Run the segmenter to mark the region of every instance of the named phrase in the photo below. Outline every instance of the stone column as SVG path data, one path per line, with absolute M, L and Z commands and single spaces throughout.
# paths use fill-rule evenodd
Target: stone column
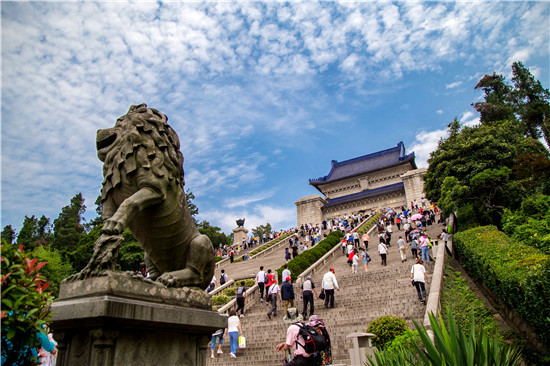
M 212 311 L 210 298 L 203 290 L 186 288 L 170 288 L 148 281 L 131 278 L 127 275 L 118 273 L 110 273 L 106 276 L 68 283 L 61 284 L 59 300 L 52 305 L 53 317 L 52 325 L 59 352 L 57 364 L 61 366 L 86 365 L 97 366 L 158 365 L 206 365 L 207 346 L 212 334 L 218 329 L 227 327 L 227 319 Z
M 324 220 L 323 214 L 321 208 L 327 203 L 326 200 L 319 195 L 315 194 L 310 196 L 304 197 L 294 202 L 297 209 L 297 229 L 303 224 L 319 224 Z
M 243 227 L 238 227 L 234 229 L 233 228 L 234 238 L 233 245 L 237 245 L 242 244 L 243 239 L 247 240 L 247 234 L 249 230 Z

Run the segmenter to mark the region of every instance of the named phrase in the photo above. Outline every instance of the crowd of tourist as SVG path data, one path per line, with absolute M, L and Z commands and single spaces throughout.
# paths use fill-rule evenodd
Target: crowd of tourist
M 293 349 L 294 358 L 285 355 L 288 365 L 316 365 L 319 360 L 313 361 L 314 355 L 308 354 L 300 344 L 299 328 L 304 319 L 319 320 L 315 312 L 315 300 L 321 300 L 327 310 L 335 307 L 335 292 L 340 291 L 335 269 L 331 268 L 323 276 L 318 289 L 310 275 L 299 287 L 302 309 L 296 309 L 296 296 L 288 267 L 284 265 L 282 276 L 282 284 L 278 284 L 270 268 L 266 272 L 262 265 L 255 278 L 260 294 L 260 302 L 267 305 L 267 319 L 271 320 L 278 315 L 278 308 L 282 303 L 283 321 L 291 324 L 288 329 L 285 341 L 276 346 L 276 351 Z M 390 208 L 378 211 L 383 214 L 376 224 L 375 235 L 376 247 L 382 266 L 387 265 L 389 251 L 393 241 L 402 263 L 407 261 L 408 249 L 414 261 L 410 274 L 411 282 L 416 290 L 420 303 L 426 303 L 426 284 L 430 283 L 424 264 L 430 262 L 429 248 L 435 243 L 425 232 L 429 226 L 444 222 L 441 212 L 436 205 L 423 198 L 418 201 L 412 201 L 410 207 L 404 206 L 397 210 Z M 304 224 L 293 231 L 298 234 L 289 238 L 284 253 L 285 264 L 300 253 L 313 247 L 332 231 L 340 230 L 344 235 L 341 246 L 343 255 L 346 256 L 353 274 L 359 273 L 361 262 L 363 266 L 363 271 L 368 272 L 368 265 L 372 258 L 368 251 L 371 238 L 366 231 L 360 236 L 356 229 L 362 221 L 370 216 L 363 213 L 330 219 L 317 224 Z M 449 237 L 444 226 L 438 239 L 446 243 Z M 213 337 L 212 358 L 215 350 L 214 333 Z M 242 316 L 244 306 L 238 305 Z M 267 240 L 266 236 L 262 241 Z

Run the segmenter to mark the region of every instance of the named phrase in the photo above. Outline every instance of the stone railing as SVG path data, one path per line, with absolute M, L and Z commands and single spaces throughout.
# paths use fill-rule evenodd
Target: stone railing
M 245 303 L 245 311 L 251 306 L 258 301 L 260 296 L 259 287 L 257 284 L 255 284 L 247 290 L 246 293 L 247 299 Z M 237 307 L 236 298 L 234 298 L 217 310 L 218 313 L 221 314 L 229 313 L 230 310 L 235 309 L 236 311 Z
M 429 314 L 432 313 L 437 316 L 441 309 L 440 301 L 441 297 L 441 292 L 443 285 L 443 280 L 445 265 L 445 261 L 449 248 L 453 248 L 453 235 L 449 234 L 447 243 L 447 247 L 442 241 L 442 245 L 434 245 L 435 256 L 436 256 L 434 269 L 432 276 L 428 298 L 426 304 L 426 309 L 423 324 L 426 329 L 432 329 L 429 320 Z M 454 225 L 452 214 L 449 219 L 450 225 Z M 430 337 L 434 337 L 430 330 L 429 333 Z
M 289 233 L 282 234 L 284 238 L 278 242 L 274 244 L 262 251 L 249 258 L 249 260 L 252 259 L 256 258 L 262 255 L 263 254 L 269 253 L 276 249 L 280 248 L 281 244 L 288 240 L 291 237 L 295 236 L 297 234 L 293 234 L 285 237 L 284 236 Z M 215 263 L 215 269 L 216 269 L 230 261 L 230 260 L 229 256 Z M 261 246 L 269 244 L 271 241 L 278 240 L 280 237 L 272 240 L 266 243 L 257 244 L 257 247 L 261 247 Z M 243 255 L 238 256 L 240 257 L 236 257 L 233 259 L 238 259 L 243 257 Z
M 235 280 L 231 279 L 224 284 L 218 287 L 217 287 L 208 294 L 212 296 L 217 295 L 222 291 L 227 288 L 231 287 L 235 282 Z

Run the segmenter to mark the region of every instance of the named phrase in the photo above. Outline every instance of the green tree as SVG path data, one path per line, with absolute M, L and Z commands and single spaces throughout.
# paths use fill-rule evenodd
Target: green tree
M 428 198 L 439 203 L 446 212 L 470 205 L 476 218 L 483 224 L 490 223 L 500 226 L 500 216 L 504 208 L 516 209 L 530 192 L 522 186 L 522 180 L 513 174 L 513 168 L 517 165 L 519 157 L 531 154 L 544 155 L 548 160 L 548 153 L 539 141 L 523 135 L 521 127 L 515 121 L 500 121 L 471 127 L 463 126 L 455 119 L 449 126 L 449 138 L 440 140 L 437 148 L 430 156 L 428 169 L 424 177 L 425 183 L 424 189 Z
M 529 70 L 519 61 L 512 64 L 512 69 L 514 89 L 511 93 L 512 104 L 524 127 L 524 131 L 526 135 L 536 139 L 542 136 L 545 140 L 548 147 L 550 145 L 549 141 L 550 137 L 550 94 L 549 90 L 544 88 L 539 80 L 536 80 Z
M 480 119 L 482 123 L 489 124 L 495 121 L 507 120 L 511 120 L 515 119 L 513 106 L 511 104 L 511 87 L 505 83 L 505 78 L 501 75 L 494 73 L 491 75 L 485 75 L 478 83 L 474 89 L 483 89 L 484 93 L 485 101 L 473 104 L 474 108 L 480 113 Z
M 12 244 L 14 239 L 15 239 L 15 231 L 12 227 L 12 225 L 6 225 L 3 230 L 1 234 L 1 239 L 7 242 L 8 244 Z
M 196 217 L 199 213 L 198 207 L 192 202 L 195 198 L 194 194 L 188 188 L 185 194 L 188 208 L 190 212 L 192 218 L 195 224 L 196 225 L 197 225 L 197 221 Z
M 34 215 L 30 216 L 32 217 L 25 216 L 24 222 L 17 238 L 17 244 L 22 246 L 24 250 L 28 251 L 32 251 L 37 245 L 36 240 L 37 242 L 38 221 Z
M 83 226 L 81 223 L 82 218 L 81 215 L 85 212 L 86 208 L 82 194 L 78 192 L 71 200 L 70 205 L 63 207 L 57 219 L 54 220 L 53 247 L 63 255 L 66 256 L 76 250 L 81 236 L 85 231 Z
M 483 76 L 475 87 L 484 91 L 484 101 L 472 104 L 480 114 L 481 123 L 488 124 L 504 120 L 517 121 L 521 127 L 524 135 L 537 139 L 542 136 L 549 147 L 550 129 L 550 91 L 544 88 L 539 80 L 536 80 L 529 70 L 519 61 L 512 64 L 512 79 L 513 85 L 509 85 L 503 76 L 495 73 Z
M 268 236 L 269 236 L 269 233 L 272 232 L 272 227 L 270 223 L 269 222 L 264 225 L 261 225 L 257 227 L 252 229 L 252 232 L 254 236 L 258 236 L 261 239 L 264 233 Z
M 221 228 L 215 226 L 211 226 L 209 222 L 203 219 L 198 225 L 198 229 L 200 233 L 209 237 L 212 243 L 214 248 L 218 248 L 219 246 L 228 245 L 231 243 L 231 238 L 221 231 Z
M 74 273 L 74 270 L 72 266 L 68 261 L 64 260 L 61 254 L 53 248 L 46 246 L 39 246 L 31 253 L 32 257 L 37 258 L 39 261 L 48 263 L 41 268 L 41 274 L 45 277 L 47 281 L 51 283 L 49 289 L 56 298 L 59 292 L 59 287 L 62 280 Z
M 124 240 L 121 244 L 119 254 L 118 263 L 122 271 L 132 271 L 139 270 L 142 266 L 143 261 L 144 263 L 144 251 L 140 244 L 128 228 L 123 232 Z

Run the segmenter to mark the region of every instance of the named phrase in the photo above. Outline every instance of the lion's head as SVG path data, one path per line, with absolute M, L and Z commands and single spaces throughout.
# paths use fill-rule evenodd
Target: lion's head
M 117 119 L 115 126 L 111 128 L 98 131 L 96 140 L 99 159 L 104 162 L 103 172 L 104 176 L 102 191 L 102 200 L 105 200 L 109 192 L 121 184 L 124 178 L 136 174 L 138 170 L 143 170 L 147 174 L 152 175 L 151 180 L 166 180 L 171 181 L 175 180 L 175 185 L 184 186 L 183 156 L 180 150 L 180 143 L 177 135 L 167 123 L 167 117 L 156 109 L 148 108 L 145 103 L 137 106 L 131 106 L 127 114 Z

